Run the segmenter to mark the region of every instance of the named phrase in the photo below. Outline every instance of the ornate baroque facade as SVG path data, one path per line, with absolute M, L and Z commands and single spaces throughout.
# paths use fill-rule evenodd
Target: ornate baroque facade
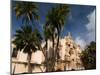
M 55 70 L 63 70 L 61 71 L 68 70 L 79 70 L 84 69 L 84 68 L 81 61 L 80 56 L 82 50 L 81 50 L 80 46 L 76 44 L 74 40 L 73 40 L 71 35 L 69 32 L 68 35 L 63 38 L 60 39 L 59 44 L 59 54 L 60 58 L 59 59 L 56 63 L 55 68 Z M 12 73 L 21 73 L 26 72 L 28 71 L 27 66 L 27 54 L 23 53 L 23 51 L 18 51 L 17 56 L 18 57 L 13 58 L 12 56 Z M 31 62 L 32 67 L 31 65 L 31 71 L 34 72 L 45 72 L 46 68 L 45 67 L 42 63 L 45 61 L 45 57 L 43 55 L 42 51 L 37 51 L 32 53 Z M 47 46 L 48 50 L 47 48 L 48 53 L 48 57 L 52 57 L 52 43 L 49 39 L 48 44 L 48 48 Z M 44 41 L 42 44 L 42 47 L 44 47 L 45 43 Z M 12 44 L 12 51 L 13 49 L 13 48 L 16 46 Z

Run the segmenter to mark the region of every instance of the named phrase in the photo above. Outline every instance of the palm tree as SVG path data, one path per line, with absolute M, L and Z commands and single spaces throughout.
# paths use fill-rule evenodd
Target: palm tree
M 22 23 L 25 23 L 26 24 L 31 22 L 32 24 L 34 21 L 34 19 L 37 20 L 39 19 L 39 17 L 37 13 L 38 12 L 38 8 L 36 3 L 28 2 L 27 2 L 13 1 L 15 2 L 15 5 L 13 5 L 13 8 L 16 14 L 17 19 L 21 18 L 22 19 Z
M 52 34 L 53 33 L 52 35 L 55 36 L 53 35 L 57 34 L 57 41 L 56 48 L 54 54 L 55 52 L 55 57 L 54 55 L 55 59 L 55 61 L 58 57 L 57 56 L 58 52 L 57 48 L 58 50 L 59 40 L 60 34 L 62 29 L 63 29 L 65 22 L 66 18 L 69 18 L 67 17 L 69 13 L 69 6 L 67 5 L 58 5 L 58 6 L 53 8 L 48 12 L 47 16 L 47 20 L 46 21 L 48 26 L 49 24 L 51 28 L 53 28 Z M 55 38 L 55 37 L 54 36 L 54 38 Z
M 22 26 L 21 29 L 17 30 L 16 31 L 15 37 L 17 37 L 12 41 L 16 46 L 17 50 L 21 50 L 19 51 L 23 50 L 23 52 L 28 53 L 28 72 L 31 72 L 31 64 L 30 66 L 31 56 L 32 52 L 40 49 L 40 46 L 42 38 L 38 32 L 36 28 L 36 30 L 34 30 L 34 33 L 32 27 L 29 25 L 24 25 L 26 26 Z
M 53 62 L 52 60 L 54 57 L 53 58 L 54 54 L 54 50 L 50 51 L 52 52 L 52 53 L 51 57 L 48 57 L 47 49 L 49 48 L 47 48 L 48 44 L 48 40 L 52 40 L 53 42 L 52 41 L 53 49 L 54 49 L 54 33 L 53 35 L 54 31 L 54 28 L 46 23 L 44 26 L 44 33 L 46 45 L 45 44 L 46 52 L 46 58 L 45 56 L 46 60 L 45 63 L 46 61 L 46 71 L 50 71 L 49 66 L 51 67 L 53 67 L 49 65 L 48 60 L 51 62 Z M 51 63 L 51 64 L 52 64 L 53 63 Z

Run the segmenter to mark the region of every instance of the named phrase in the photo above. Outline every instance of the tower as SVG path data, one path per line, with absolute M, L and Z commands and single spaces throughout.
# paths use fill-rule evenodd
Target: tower
M 65 55 L 66 65 L 67 63 L 66 68 L 68 70 L 74 70 L 83 69 L 82 61 L 81 60 L 80 56 L 81 52 L 81 48 L 79 48 L 78 44 L 73 40 L 70 32 L 68 32 L 68 36 L 65 38 L 66 42 L 65 43 L 66 47 L 65 51 Z
M 60 69 L 63 70 L 75 70 L 84 69 L 84 68 L 82 64 L 80 56 L 81 52 L 81 48 L 79 48 L 79 47 L 75 41 L 73 40 L 70 32 L 69 31 L 66 37 L 65 35 L 65 37 L 60 39 L 60 40 L 62 47 L 60 50 L 60 54 L 59 52 L 61 58 L 60 61 L 61 61 L 59 65 L 61 66 Z

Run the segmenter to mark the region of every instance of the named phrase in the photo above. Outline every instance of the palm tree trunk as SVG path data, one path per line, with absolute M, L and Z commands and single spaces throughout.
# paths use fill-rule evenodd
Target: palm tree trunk
M 58 29 L 57 33 L 58 31 L 58 36 L 56 48 L 56 59 L 58 59 L 58 53 L 59 55 L 58 51 L 59 41 L 60 31 Z
M 45 42 L 46 40 L 46 51 L 47 49 L 48 43 L 46 38 Z
M 48 50 L 44 51 L 42 47 L 40 45 L 40 50 L 41 50 L 45 58 L 45 64 L 47 73 L 49 70 L 48 58 L 47 54 L 48 56 L 47 51 Z M 48 43 L 47 44 L 48 46 Z M 46 47 L 46 49 L 47 49 L 47 48 Z
M 54 42 L 55 44 L 54 40 L 54 36 L 52 36 L 52 42 L 53 48 L 52 52 L 53 50 L 52 55 L 52 61 L 51 65 L 52 63 L 51 70 L 52 71 L 54 71 L 55 65 L 55 53 L 54 44 L 55 46 Z
M 41 65 L 37 66 L 39 67 L 42 72 L 43 72 L 42 67 L 41 69 Z
M 59 40 L 60 31 L 57 29 L 58 39 L 57 38 L 57 43 L 55 51 L 55 62 L 58 62 L 58 55 L 59 53 L 58 52 Z M 55 68 L 55 63 L 54 66 Z
M 50 71 L 49 70 L 48 58 L 48 52 L 47 51 L 48 47 L 48 43 L 46 38 L 45 42 L 46 40 L 46 47 L 45 56 L 45 60 L 46 72 Z
M 15 63 L 12 75 L 14 75 L 16 67 L 16 63 Z
M 30 64 L 31 61 L 31 57 L 32 53 L 28 53 L 28 73 L 31 73 L 32 72 L 31 67 L 31 62 Z

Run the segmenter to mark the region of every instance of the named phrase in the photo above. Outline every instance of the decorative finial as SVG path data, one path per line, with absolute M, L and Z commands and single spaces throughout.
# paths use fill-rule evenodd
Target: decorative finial
M 68 36 L 71 36 L 71 34 L 72 33 L 68 32 Z
M 68 36 L 71 36 L 70 32 L 68 32 Z
M 67 39 L 72 39 L 71 33 L 69 32 L 68 31 L 66 38 Z
M 72 33 L 68 32 L 68 36 L 67 37 L 71 39 L 72 37 L 71 38 L 71 34 Z

